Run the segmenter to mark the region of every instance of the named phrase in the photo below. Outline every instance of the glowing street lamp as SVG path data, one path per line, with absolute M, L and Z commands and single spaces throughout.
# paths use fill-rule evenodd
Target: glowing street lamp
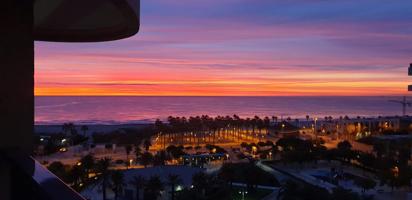
M 398 177 L 399 175 L 399 168 L 396 166 L 392 168 L 392 172 L 394 176 L 394 177 Z
M 317 129 L 317 122 L 318 118 L 316 116 L 314 119 L 314 130 L 316 142 L 316 144 L 318 140 Z
M 176 188 L 177 193 L 178 192 L 183 190 L 183 187 L 180 185 L 179 184 Z
M 247 191 L 243 190 L 238 192 L 240 193 L 238 194 L 242 195 L 242 200 L 245 200 L 245 195 L 249 194 L 248 193 Z
M 256 146 L 252 146 L 252 153 L 255 154 L 256 154 L 257 150 L 257 147 Z

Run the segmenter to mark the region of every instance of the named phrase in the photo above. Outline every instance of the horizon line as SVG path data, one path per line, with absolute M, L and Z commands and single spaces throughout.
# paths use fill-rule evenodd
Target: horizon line
M 400 94 L 388 94 L 386 95 L 34 95 L 34 97 L 401 97 L 405 96 L 408 97 L 412 95 L 407 94 L 402 95 Z

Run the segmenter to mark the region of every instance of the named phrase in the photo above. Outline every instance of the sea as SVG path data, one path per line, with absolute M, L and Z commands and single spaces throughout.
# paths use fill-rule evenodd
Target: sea
M 375 96 L 371 97 L 361 96 L 299 96 L 285 97 L 281 96 L 271 97 L 66 97 L 50 97 L 42 96 L 40 97 L 35 97 L 35 125 L 56 125 L 68 122 L 79 124 L 102 124 L 106 125 L 150 123 L 157 119 L 165 120 L 169 116 L 178 116 L 185 117 L 201 115 L 218 116 L 234 115 L 235 114 L 245 118 L 252 117 L 256 115 L 261 117 L 268 116 L 277 116 L 279 119 L 288 117 L 304 119 L 306 116 L 323 118 L 325 116 L 337 117 L 341 116 L 358 117 L 396 116 L 402 115 L 402 104 L 389 101 L 391 100 L 397 100 L 401 101 L 403 97 L 395 96 Z M 407 115 L 411 112 L 407 107 Z

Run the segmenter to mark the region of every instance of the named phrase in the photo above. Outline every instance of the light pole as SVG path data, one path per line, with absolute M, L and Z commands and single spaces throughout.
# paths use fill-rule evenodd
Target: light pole
M 316 145 L 318 142 L 317 127 L 317 122 L 318 118 L 316 116 L 314 119 L 314 132 L 316 141 Z
M 315 116 L 314 121 L 315 122 L 313 128 L 313 133 L 315 134 L 316 142 L 318 139 L 318 132 L 316 128 L 316 123 L 318 120 L 317 116 L 316 118 Z
M 248 192 L 244 190 L 238 192 L 240 193 L 238 194 L 242 195 L 242 200 L 245 200 L 245 196 Z

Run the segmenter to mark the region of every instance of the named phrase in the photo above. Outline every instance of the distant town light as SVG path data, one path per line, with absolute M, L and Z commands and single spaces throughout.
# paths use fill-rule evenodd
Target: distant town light
M 178 185 L 176 189 L 176 191 L 182 191 L 183 189 L 184 188 L 180 185 Z

